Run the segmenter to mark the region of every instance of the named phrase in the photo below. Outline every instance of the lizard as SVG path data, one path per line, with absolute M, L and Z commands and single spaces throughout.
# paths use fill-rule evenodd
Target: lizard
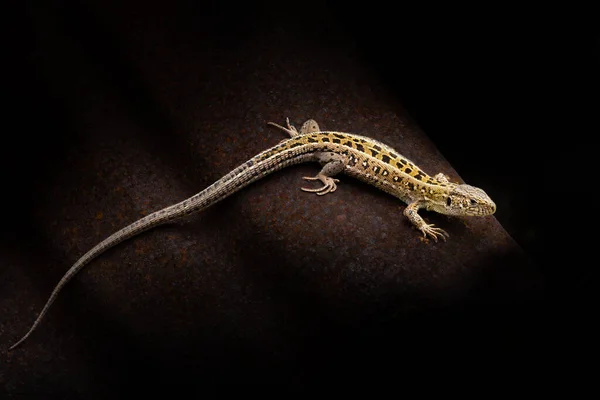
M 450 235 L 445 231 L 426 222 L 418 213 L 421 208 L 452 216 L 484 216 L 494 214 L 497 206 L 483 190 L 466 184 L 452 183 L 446 175 L 439 173 L 432 177 L 421 170 L 417 165 L 388 146 L 374 139 L 360 135 L 333 131 L 321 131 L 317 122 L 311 119 L 307 120 L 298 131 L 286 118 L 287 128 L 272 122 L 267 123 L 286 132 L 291 136 L 248 160 L 200 192 L 180 202 L 147 215 L 114 233 L 91 249 L 75 262 L 56 285 L 40 313 L 27 333 L 8 350 L 13 350 L 29 337 L 39 324 L 67 282 L 92 260 L 110 248 L 144 231 L 205 209 L 269 174 L 292 165 L 307 162 L 319 162 L 323 168 L 313 177 L 305 176 L 304 180 L 321 182 L 322 186 L 315 188 L 301 187 L 301 190 L 322 196 L 336 191 L 339 180 L 332 177 L 342 173 L 357 178 L 398 198 L 407 205 L 402 214 L 421 232 L 424 238 L 430 237 L 437 242 L 440 238 L 444 240 Z

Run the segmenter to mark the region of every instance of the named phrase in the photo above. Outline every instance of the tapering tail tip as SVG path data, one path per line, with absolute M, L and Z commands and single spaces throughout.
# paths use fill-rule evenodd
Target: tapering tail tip
M 18 341 L 9 348 L 8 350 L 11 351 L 17 347 L 25 341 L 29 336 L 31 332 L 29 332 Z

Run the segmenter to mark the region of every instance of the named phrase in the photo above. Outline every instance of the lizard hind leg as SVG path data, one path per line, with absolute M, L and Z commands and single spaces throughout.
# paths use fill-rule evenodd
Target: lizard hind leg
M 300 134 L 305 134 L 319 132 L 320 128 L 318 124 L 315 120 L 311 119 L 308 119 L 308 120 L 304 122 L 300 130 Z M 288 125 L 289 123 L 289 118 L 288 120 Z
M 331 177 L 343 171 L 346 164 L 346 159 L 336 153 L 322 153 L 318 156 L 322 161 L 326 162 L 321 171 L 315 177 L 302 177 L 306 180 L 318 180 L 324 183 L 322 187 L 314 189 L 301 187 L 302 191 L 315 193 L 318 195 L 323 195 L 334 192 L 337 188 L 337 183 L 340 180 Z
M 323 183 L 322 187 L 314 189 L 309 188 L 301 187 L 301 190 L 308 192 L 312 192 L 318 195 L 323 195 L 334 192 L 337 188 L 337 182 L 339 182 L 339 179 L 335 179 L 320 173 L 313 177 L 303 177 L 303 179 L 308 180 L 319 180 Z
M 290 124 L 289 119 L 290 118 L 286 118 L 286 120 L 287 128 L 273 122 L 267 122 L 268 125 L 271 125 L 276 127 L 286 132 L 293 138 L 299 135 L 300 134 L 294 126 Z
M 286 118 L 286 122 L 287 128 L 273 122 L 269 122 L 266 124 L 274 126 L 286 132 L 293 138 L 299 135 L 304 134 L 310 133 L 319 132 L 320 130 L 318 123 L 314 120 L 310 119 L 305 122 L 301 127 L 300 132 L 290 123 L 289 118 Z

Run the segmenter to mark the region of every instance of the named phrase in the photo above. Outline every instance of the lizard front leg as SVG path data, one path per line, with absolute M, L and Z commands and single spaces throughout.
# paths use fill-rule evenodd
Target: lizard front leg
M 315 189 L 306 188 L 302 187 L 301 190 L 308 192 L 312 192 L 318 195 L 324 195 L 333 192 L 337 189 L 336 183 L 340 181 L 331 177 L 343 171 L 347 163 L 347 158 L 336 153 L 318 153 L 317 156 L 318 161 L 325 164 L 322 169 L 315 177 L 302 177 L 306 180 L 318 180 L 324 183 L 322 187 Z
M 437 242 L 439 236 L 444 240 L 450 235 L 442 229 L 436 227 L 432 224 L 427 224 L 424 220 L 418 213 L 419 209 L 425 206 L 424 201 L 414 201 L 408 205 L 405 209 L 403 213 L 409 220 L 413 225 L 423 233 L 424 237 L 430 236 Z
M 442 173 L 439 173 L 434 176 L 434 179 L 438 180 L 440 182 L 445 183 L 449 183 L 449 177 L 446 175 Z

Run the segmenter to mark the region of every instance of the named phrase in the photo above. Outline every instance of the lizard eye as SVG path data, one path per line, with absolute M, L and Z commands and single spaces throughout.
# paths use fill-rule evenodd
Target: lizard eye
M 475 205 L 477 203 L 476 200 L 472 199 L 470 201 L 471 205 Z
M 450 197 L 448 197 L 447 200 L 447 206 L 451 206 L 452 205 L 452 201 Z

